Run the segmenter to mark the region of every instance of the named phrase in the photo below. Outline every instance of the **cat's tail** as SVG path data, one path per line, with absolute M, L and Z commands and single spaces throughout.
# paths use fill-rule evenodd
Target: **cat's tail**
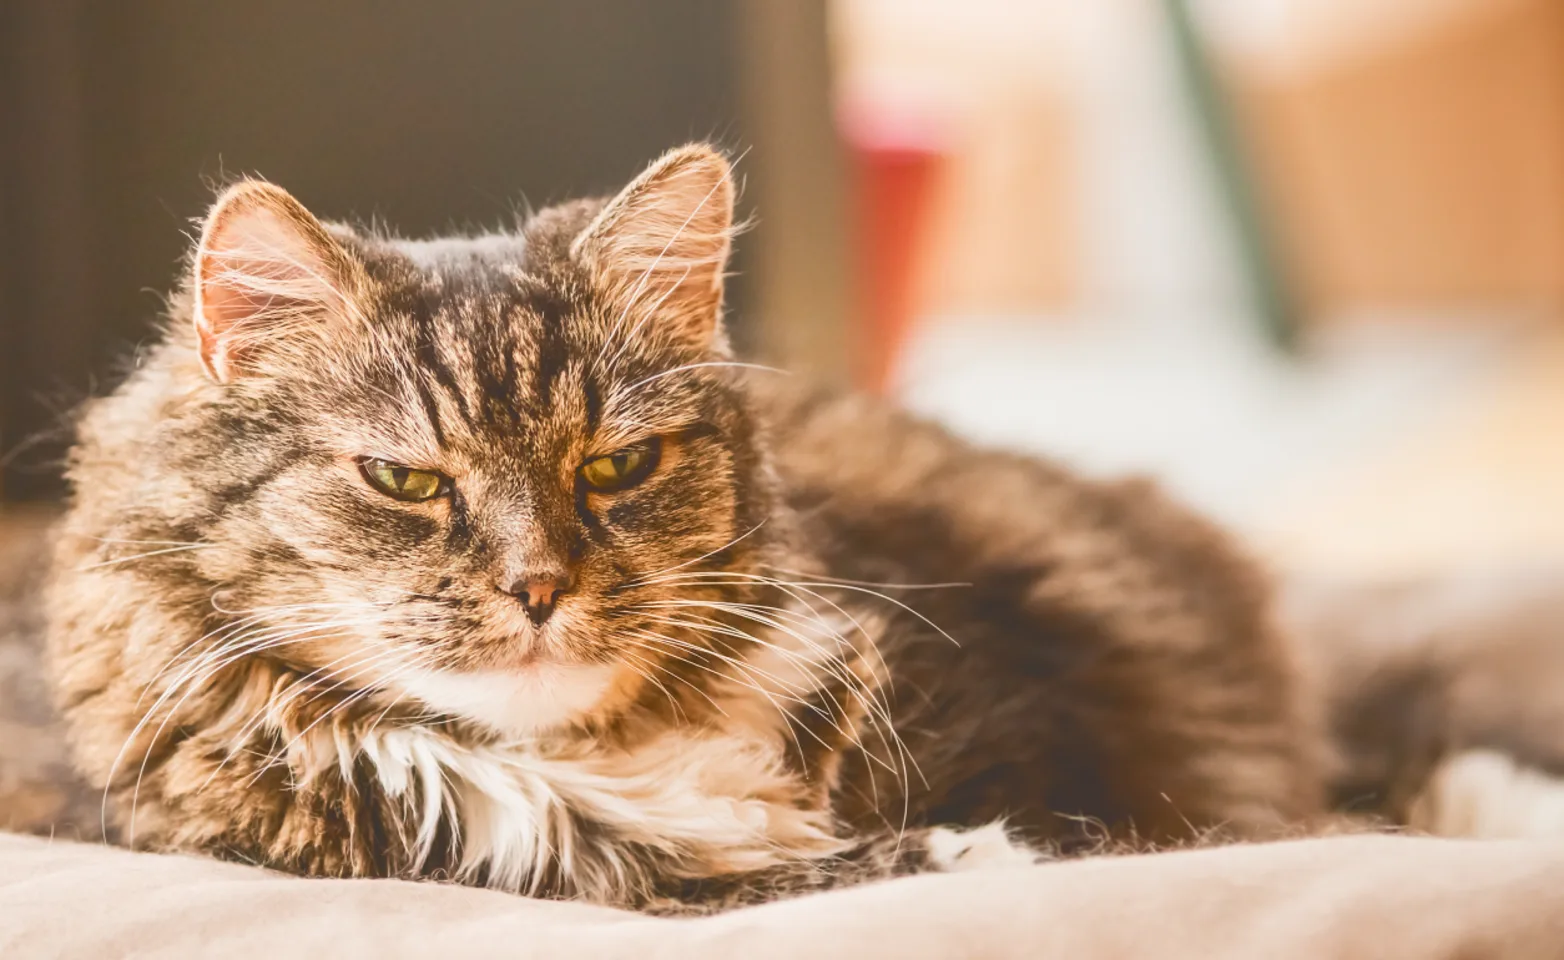
M 1323 699 L 1337 761 L 1332 786 L 1340 810 L 1436 835 L 1476 837 L 1564 837 L 1564 568 L 1498 571 L 1373 586 L 1295 582 L 1286 594 L 1286 614 Z

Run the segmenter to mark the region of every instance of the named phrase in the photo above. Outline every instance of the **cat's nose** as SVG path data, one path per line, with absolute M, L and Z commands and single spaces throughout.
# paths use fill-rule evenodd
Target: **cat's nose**
M 503 589 L 522 603 L 531 621 L 540 626 L 547 621 L 554 611 L 560 597 L 574 587 L 575 577 L 571 571 L 557 572 L 529 573 L 517 578 Z

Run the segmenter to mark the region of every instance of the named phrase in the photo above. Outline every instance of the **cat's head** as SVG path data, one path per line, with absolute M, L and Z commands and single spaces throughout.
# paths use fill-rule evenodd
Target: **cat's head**
M 515 234 L 408 242 L 320 222 L 280 187 L 248 180 L 226 190 L 208 216 L 192 263 L 192 338 L 206 382 L 192 388 L 180 423 L 161 436 L 159 459 L 187 493 L 186 528 L 208 546 L 191 555 L 230 618 L 224 634 L 354 688 L 378 687 L 407 694 L 427 707 L 516 731 L 552 726 L 628 703 L 648 677 L 733 618 L 705 603 L 742 589 L 764 552 L 775 493 L 721 325 L 724 271 L 733 231 L 734 186 L 729 164 L 714 150 L 694 145 L 665 155 L 613 200 L 544 210 Z

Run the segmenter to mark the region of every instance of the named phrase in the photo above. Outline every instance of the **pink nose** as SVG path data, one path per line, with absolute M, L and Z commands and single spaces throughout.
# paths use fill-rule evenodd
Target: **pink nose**
M 531 621 L 536 625 L 541 625 L 549 619 L 555 609 L 560 597 L 574 586 L 574 575 L 569 572 L 530 573 L 516 579 L 504 590 L 522 603 Z

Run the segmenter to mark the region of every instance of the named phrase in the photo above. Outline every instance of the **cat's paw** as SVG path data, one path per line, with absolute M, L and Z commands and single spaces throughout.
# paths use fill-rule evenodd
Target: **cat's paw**
M 1413 800 L 1409 812 L 1410 826 L 1439 836 L 1490 839 L 1536 838 L 1558 839 L 1564 836 L 1564 779 L 1522 764 L 1509 754 L 1488 750 L 1462 752 L 1444 761 L 1435 771 L 1424 790 Z
M 925 844 L 930 863 L 940 872 L 953 872 L 1002 867 L 1030 866 L 1044 859 L 1042 854 L 1011 838 L 1000 823 L 993 823 L 978 828 L 966 829 L 943 827 L 932 828 L 926 833 Z

